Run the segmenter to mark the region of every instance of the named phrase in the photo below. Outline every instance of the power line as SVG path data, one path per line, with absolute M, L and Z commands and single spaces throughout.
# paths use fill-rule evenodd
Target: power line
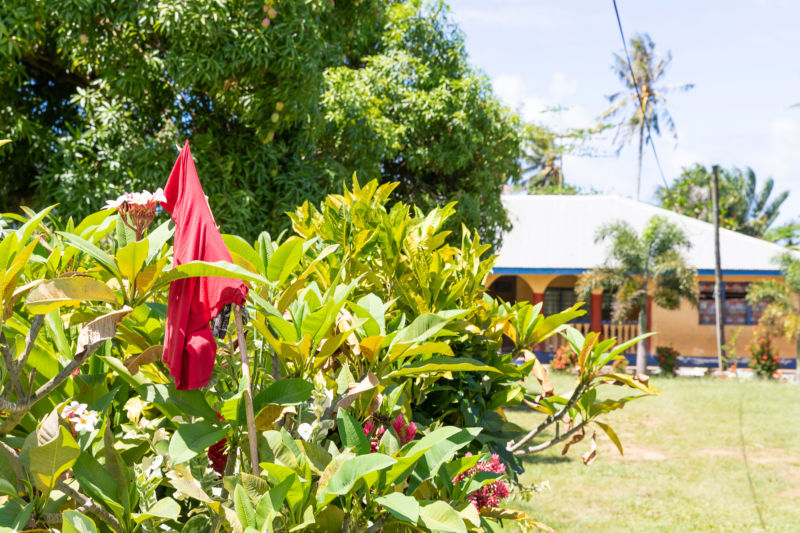
M 644 103 L 640 91 L 638 83 L 636 79 L 629 53 L 621 22 L 616 0 L 612 0 L 625 54 L 640 106 Z M 669 188 L 658 157 L 649 122 L 643 117 L 644 123 L 647 129 L 648 135 L 647 139 L 651 147 L 657 166 L 660 175 L 665 188 Z

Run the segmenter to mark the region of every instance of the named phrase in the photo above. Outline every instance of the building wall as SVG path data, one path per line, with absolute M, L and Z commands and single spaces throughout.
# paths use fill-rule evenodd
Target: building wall
M 658 346 L 672 346 L 682 355 L 716 357 L 716 334 L 714 325 L 699 325 L 698 309 L 685 301 L 678 310 L 665 310 L 653 304 L 651 330 L 658 333 L 652 339 L 652 352 Z M 517 276 L 517 301 L 532 301 L 534 292 L 542 295 L 548 286 L 563 285 L 564 277 L 552 274 L 526 274 Z M 747 357 L 746 346 L 754 340 L 755 325 L 727 325 L 725 329 L 725 338 L 728 343 L 736 332 L 740 331 L 736 344 L 736 356 Z M 775 338 L 772 343 L 781 358 L 793 358 L 796 354 L 795 343 L 784 338 Z M 731 276 L 722 278 L 727 282 L 751 282 L 761 279 L 775 279 L 774 276 Z M 697 277 L 699 281 L 714 281 L 714 276 L 705 275 Z M 490 275 L 486 282 L 488 287 L 498 276 Z
M 652 330 L 657 332 L 653 339 L 654 350 L 657 346 L 673 346 L 681 355 L 696 356 L 716 356 L 716 329 L 714 325 L 699 325 L 698 309 L 684 300 L 680 308 L 672 311 L 663 309 L 653 304 L 652 309 Z M 736 331 L 740 331 L 736 344 L 736 356 L 741 357 L 749 356 L 745 347 L 754 340 L 755 325 L 725 325 L 725 341 L 729 343 Z M 796 356 L 795 343 L 784 338 L 774 338 L 773 345 L 781 358 L 792 358 Z M 774 277 L 756 276 L 723 276 L 723 282 L 751 282 L 760 279 L 774 279 Z M 714 276 L 698 276 L 699 281 L 714 281 Z

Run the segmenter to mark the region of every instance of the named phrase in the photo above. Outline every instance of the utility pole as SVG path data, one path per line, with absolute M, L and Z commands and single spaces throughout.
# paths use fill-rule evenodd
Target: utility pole
M 723 306 L 724 290 L 722 278 L 720 249 L 719 226 L 719 220 L 720 216 L 719 207 L 719 189 L 718 166 L 713 165 L 712 190 L 713 213 L 714 225 L 714 242 L 715 264 L 715 285 L 714 289 L 716 333 L 718 362 L 719 370 L 721 371 L 725 370 L 725 360 L 724 347 L 725 343 L 724 326 L 724 310 Z

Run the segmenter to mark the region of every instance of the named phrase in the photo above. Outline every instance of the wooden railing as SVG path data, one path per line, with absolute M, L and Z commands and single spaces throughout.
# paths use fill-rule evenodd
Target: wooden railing
M 614 337 L 619 344 L 629 341 L 637 335 L 638 327 L 636 323 L 624 323 L 620 324 L 612 323 L 602 323 L 602 339 Z M 560 347 L 568 344 L 566 340 L 560 335 L 553 335 L 535 348 L 538 350 L 543 350 L 549 352 L 554 352 Z M 585 336 L 590 330 L 590 323 L 576 323 L 571 325 L 577 329 Z M 627 349 L 624 353 L 629 354 L 636 354 L 636 344 Z

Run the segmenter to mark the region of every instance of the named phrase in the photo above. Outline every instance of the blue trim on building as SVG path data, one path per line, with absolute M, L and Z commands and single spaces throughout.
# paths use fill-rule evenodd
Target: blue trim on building
M 578 268 L 574 269 L 554 268 L 531 268 L 501 267 L 497 267 L 492 270 L 493 274 L 510 275 L 533 274 L 566 274 L 577 275 L 586 271 L 587 270 Z
M 744 275 L 748 276 L 751 275 L 780 276 L 782 275 L 780 270 L 748 270 L 722 269 L 722 275 Z M 714 269 L 702 269 L 697 271 L 699 275 L 714 275 Z
M 678 356 L 677 361 L 679 367 L 687 367 L 718 368 L 718 361 L 716 357 L 700 356 Z M 794 358 L 779 358 L 779 368 L 784 370 L 797 369 L 797 360 Z M 550 363 L 555 355 L 554 352 L 539 350 L 533 352 L 542 363 Z M 750 358 L 737 358 L 737 366 L 741 368 L 748 368 Z M 652 355 L 647 355 L 647 366 L 659 366 L 656 358 Z M 630 365 L 635 365 L 636 361 L 636 354 L 624 354 Z
M 577 275 L 583 273 L 589 269 L 575 268 L 530 268 L 508 267 L 495 267 L 492 271 L 492 273 L 500 275 L 546 274 Z M 722 275 L 751 275 L 780 276 L 781 270 L 746 270 L 726 269 L 722 271 Z M 714 269 L 702 269 L 697 271 L 699 275 L 714 275 Z

